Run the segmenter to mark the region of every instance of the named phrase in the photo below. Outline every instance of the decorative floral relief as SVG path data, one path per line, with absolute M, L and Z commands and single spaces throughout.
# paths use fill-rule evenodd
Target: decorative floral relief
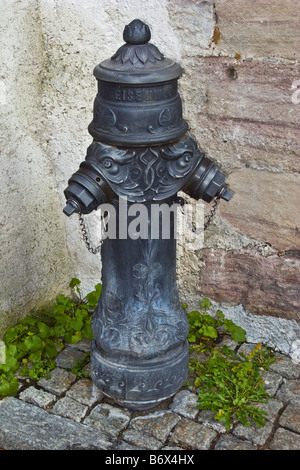
M 129 133 L 136 132 L 133 128 L 134 122 L 120 122 L 120 121 L 116 113 L 108 106 L 100 102 L 97 106 L 95 104 L 95 112 L 93 124 L 96 130 L 102 132 L 114 135 L 125 135 Z M 160 134 L 165 133 L 166 129 L 170 130 L 174 129 L 181 128 L 183 121 L 181 111 L 181 107 L 178 109 L 178 104 L 166 107 L 160 112 L 158 107 L 157 112 L 152 112 L 152 117 L 151 124 L 145 127 L 145 130 L 151 134 Z M 97 97 L 96 102 L 97 104 Z
M 134 355 L 145 358 L 154 357 L 185 341 L 188 333 L 188 323 L 181 309 L 179 300 L 175 292 L 171 292 L 171 299 L 164 299 L 163 294 L 167 275 L 163 270 L 161 263 L 157 261 L 156 244 L 151 240 L 137 240 L 141 245 L 142 256 L 140 261 L 132 266 L 132 278 L 133 284 L 131 296 L 123 302 L 115 293 L 102 291 L 102 297 L 93 322 L 93 328 L 96 340 L 101 344 L 102 349 L 108 352 L 127 351 Z
M 127 134 L 128 130 L 129 130 L 128 125 L 119 123 L 116 115 L 114 111 L 108 106 L 104 105 L 101 102 L 101 105 L 95 106 L 95 122 L 97 123 L 97 127 L 103 131 L 108 131 L 114 134 Z
M 165 107 L 161 113 L 160 112 L 158 123 L 159 121 L 160 126 L 165 127 L 171 127 L 179 122 L 180 118 L 180 114 L 177 109 L 178 108 L 170 107 Z
M 130 347 L 133 352 L 140 356 L 141 354 L 145 357 L 152 357 L 163 351 L 167 350 L 167 345 L 171 344 L 172 339 L 171 332 L 165 328 L 157 329 L 152 332 L 141 330 L 143 329 L 134 329 L 130 337 Z
M 182 386 L 187 379 L 185 371 L 181 369 L 170 374 L 164 374 L 163 378 L 156 379 L 158 378 L 153 376 L 149 377 L 145 377 L 144 381 L 136 379 L 135 384 L 131 385 L 131 388 L 126 389 L 126 382 L 116 373 L 112 373 L 112 371 L 106 372 L 102 368 L 95 365 L 92 369 L 92 374 L 95 381 L 108 395 L 115 396 L 119 399 L 125 399 L 129 396 L 131 400 L 135 399 L 138 400 L 142 397 L 147 397 L 148 394 L 155 395 L 160 394 L 168 396 L 169 393 L 174 393 L 181 386 Z M 162 398 L 159 395 L 158 398 Z
M 139 44 L 135 45 L 125 44 L 119 48 L 115 54 L 110 59 L 116 62 L 120 62 L 123 64 L 129 63 L 135 67 L 140 68 L 145 66 L 148 62 L 151 64 L 164 60 L 164 57 L 157 47 L 150 43 L 148 44 Z

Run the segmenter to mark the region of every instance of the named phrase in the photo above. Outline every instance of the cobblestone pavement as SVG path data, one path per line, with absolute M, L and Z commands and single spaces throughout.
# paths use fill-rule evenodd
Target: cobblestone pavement
M 151 410 L 140 412 L 134 412 L 120 407 L 95 388 L 89 377 L 78 378 L 71 370 L 91 347 L 88 341 L 82 341 L 74 345 L 67 346 L 57 357 L 57 367 L 52 371 L 50 379 L 44 378 L 34 385 L 21 380 L 18 395 L 0 401 L 0 448 L 7 450 L 53 450 L 98 449 L 110 451 L 128 451 L 143 450 L 175 452 L 206 450 L 300 450 L 300 365 L 293 363 L 289 357 L 276 353 L 277 360 L 265 375 L 265 382 L 269 393 L 272 397 L 267 404 L 261 406 L 268 412 L 266 424 L 263 428 L 252 425 L 245 427 L 237 423 L 228 432 L 218 421 L 214 420 L 211 412 L 197 410 L 197 395 L 185 386 L 172 397 Z M 242 346 L 250 348 L 256 346 L 247 344 Z M 89 364 L 84 368 L 89 374 Z

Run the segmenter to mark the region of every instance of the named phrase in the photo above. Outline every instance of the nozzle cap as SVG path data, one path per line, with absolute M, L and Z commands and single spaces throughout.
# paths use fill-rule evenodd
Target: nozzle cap
M 232 196 L 233 198 L 233 193 L 226 187 L 224 187 L 221 192 L 220 196 L 219 197 L 227 201 L 231 200 Z
M 78 208 L 76 204 L 75 205 L 73 201 L 67 201 L 67 203 L 63 210 L 63 213 L 69 217 L 75 212 L 78 212 Z

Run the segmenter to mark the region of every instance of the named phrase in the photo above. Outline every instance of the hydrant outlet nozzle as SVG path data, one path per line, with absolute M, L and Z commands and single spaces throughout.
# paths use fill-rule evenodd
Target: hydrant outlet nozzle
M 63 211 L 68 217 L 75 212 L 86 214 L 88 214 L 97 209 L 101 204 L 106 202 L 110 190 L 109 186 L 92 164 L 86 161 L 81 163 L 78 171 L 74 173 L 68 182 L 68 186 L 64 192 L 67 202 L 67 204 Z
M 183 190 L 196 200 L 202 199 L 206 202 L 210 203 L 215 197 L 225 199 L 223 200 L 229 201 L 233 195 L 226 185 L 226 177 L 219 169 L 218 165 L 207 157 L 203 157 L 197 170 L 192 177 L 187 186 Z

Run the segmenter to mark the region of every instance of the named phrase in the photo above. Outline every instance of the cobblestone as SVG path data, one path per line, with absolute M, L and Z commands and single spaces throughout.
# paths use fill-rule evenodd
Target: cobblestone
M 61 368 L 57 367 L 51 373 L 50 378 L 45 377 L 38 382 L 38 386 L 44 389 L 49 392 L 59 396 L 67 392 L 69 388 L 76 380 L 76 375 L 73 373 Z
M 173 411 L 187 418 L 191 418 L 192 419 L 196 418 L 196 417 L 199 412 L 197 408 L 197 396 L 193 393 L 187 390 L 183 390 L 178 392 L 175 396 L 173 401 L 170 407 Z
M 258 427 L 251 423 L 250 426 L 245 426 L 238 424 L 233 431 L 233 435 L 239 438 L 244 439 L 253 444 L 263 446 L 266 442 L 272 431 L 273 427 L 272 422 L 266 421 L 263 427 Z
M 284 427 L 290 430 L 300 434 L 300 410 L 298 406 L 295 406 L 291 404 L 289 404 L 284 411 L 281 416 L 279 422 L 280 426 Z
M 256 450 L 257 448 L 253 445 L 250 442 L 241 440 L 232 435 L 223 435 L 225 436 L 221 436 L 215 446 L 215 450 Z
M 71 369 L 77 365 L 79 361 L 83 360 L 85 357 L 85 352 L 78 349 L 73 348 L 69 347 L 66 347 L 59 355 L 56 360 L 55 363 L 56 361 L 57 366 L 64 368 Z
M 20 399 L 32 404 L 38 406 L 43 409 L 49 409 L 56 401 L 56 396 L 48 392 L 41 390 L 36 389 L 34 386 L 30 386 L 30 387 L 25 389 L 24 391 L 20 393 L 19 397 Z
M 289 379 L 299 379 L 300 377 L 300 365 L 298 364 L 293 363 L 293 362 L 289 357 L 281 355 L 282 354 L 275 354 L 276 362 L 275 362 L 270 366 L 270 370 L 282 375 L 284 378 Z
M 179 416 L 172 412 L 164 410 L 160 410 L 156 412 L 148 414 L 149 415 L 134 418 L 131 422 L 131 427 L 137 431 L 141 433 L 155 438 L 162 442 L 166 441 L 171 431 L 180 420 Z
M 66 348 L 58 356 L 56 369 L 52 370 L 49 378 L 44 378 L 34 385 L 20 377 L 19 391 L 17 395 L 0 401 L 0 448 L 9 450 L 22 449 L 38 450 L 43 449 L 94 449 L 135 452 L 145 450 L 168 452 L 210 450 L 300 450 L 300 414 L 299 410 L 300 392 L 300 368 L 288 357 L 277 353 L 278 363 L 273 365 L 271 370 L 265 374 L 264 378 L 267 389 L 272 398 L 265 404 L 259 406 L 268 413 L 264 427 L 258 427 L 252 424 L 246 427 L 236 422 L 228 432 L 222 423 L 215 420 L 212 412 L 205 410 L 199 411 L 197 407 L 197 396 L 192 389 L 183 387 L 172 397 L 151 410 L 140 412 L 134 412 L 121 407 L 115 403 L 94 386 L 90 377 L 78 377 L 70 370 L 89 350 L 90 344 L 85 341 Z M 83 369 L 90 374 L 90 363 Z M 244 351 L 250 350 L 252 345 L 244 345 Z
M 53 407 L 51 411 L 53 413 L 59 415 L 63 417 L 72 419 L 77 422 L 81 422 L 81 421 L 85 416 L 87 412 L 88 408 L 87 406 L 81 404 L 73 399 L 66 396 L 57 401 Z
M 183 418 L 177 425 L 174 430 L 171 434 L 170 439 L 173 444 L 178 444 L 191 449 L 202 450 L 208 450 L 213 440 L 217 435 L 217 433 L 211 429 L 193 421 Z
M 300 438 L 299 434 L 294 433 L 286 429 L 282 428 L 278 428 L 275 433 L 272 441 L 270 445 L 270 449 L 273 450 L 299 450 L 300 448 Z
M 162 446 L 162 442 L 155 438 L 150 436 L 141 434 L 138 430 L 130 428 L 126 430 L 123 434 L 123 439 L 127 442 L 146 450 L 159 450 Z
M 286 403 L 291 403 L 295 405 L 295 406 L 299 406 L 300 404 L 300 380 L 293 380 L 287 381 L 285 380 L 283 384 L 280 388 L 276 394 L 276 397 Z
M 125 429 L 130 421 L 131 414 L 129 411 L 123 410 L 105 403 L 100 403 L 93 409 L 88 417 L 84 420 L 84 424 L 86 424 L 115 436 L 117 436 L 121 431 Z
M 104 396 L 102 392 L 96 387 L 90 379 L 84 379 L 86 378 L 78 380 L 66 393 L 66 397 L 67 396 L 83 404 L 89 406 L 93 406 L 97 401 L 101 400 Z

